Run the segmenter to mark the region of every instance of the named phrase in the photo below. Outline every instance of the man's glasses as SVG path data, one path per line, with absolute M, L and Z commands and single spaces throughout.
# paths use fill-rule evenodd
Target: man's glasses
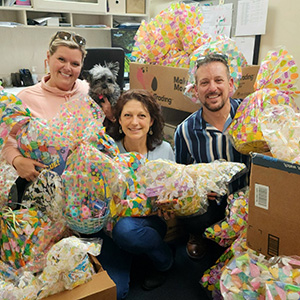
M 227 67 L 228 63 L 228 56 L 224 54 L 220 53 L 210 53 L 204 56 L 201 56 L 197 58 L 196 63 L 197 68 L 202 65 L 211 62 L 218 61 L 224 63 Z
M 57 39 L 59 39 L 67 41 L 73 39 L 73 41 L 77 43 L 80 46 L 84 46 L 86 44 L 86 40 L 81 36 L 76 34 L 62 31 L 58 31 L 55 35 L 50 44 L 51 45 Z

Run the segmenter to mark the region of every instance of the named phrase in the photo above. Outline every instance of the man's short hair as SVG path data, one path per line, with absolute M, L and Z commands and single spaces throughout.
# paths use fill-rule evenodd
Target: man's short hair
M 199 67 L 214 62 L 219 62 L 223 63 L 226 68 L 228 76 L 229 79 L 230 77 L 230 73 L 228 63 L 228 58 L 225 54 L 219 53 L 208 53 L 207 55 L 203 56 L 199 56 L 197 60 L 196 61 L 196 66 L 197 66 L 195 74 L 195 78 L 196 78 L 196 74 Z

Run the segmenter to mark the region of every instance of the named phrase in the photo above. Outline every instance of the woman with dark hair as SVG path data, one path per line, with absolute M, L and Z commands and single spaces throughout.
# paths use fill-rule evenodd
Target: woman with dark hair
M 114 108 L 115 122 L 111 131 L 111 135 L 115 140 L 119 148 L 121 153 L 130 152 L 137 152 L 146 156 L 149 160 L 160 159 L 166 159 L 174 161 L 174 153 L 170 144 L 163 140 L 163 134 L 164 122 L 160 106 L 152 95 L 148 91 L 136 89 L 137 90 L 130 90 L 122 94 Z
M 163 240 L 167 230 L 167 226 L 165 220 L 156 215 L 142 217 L 123 217 L 118 220 L 112 231 L 112 240 L 105 234 L 100 235 L 103 239 L 103 245 L 99 259 L 103 267 L 116 284 L 117 288 L 117 300 L 125 299 L 129 291 L 130 274 L 133 258 L 137 256 L 148 258 L 145 260 L 147 268 L 144 269 L 145 275 L 142 286 L 146 290 L 151 290 L 163 284 L 166 279 L 166 272 L 170 269 L 173 264 L 173 255 L 171 250 L 167 243 Z M 121 153 L 130 152 L 137 152 L 144 155 L 150 160 L 162 158 L 174 161 L 174 154 L 172 148 L 169 143 L 163 141 L 163 131 L 164 123 L 160 107 L 153 96 L 148 92 L 143 90 L 130 90 L 122 94 L 114 108 L 115 121 L 113 125 L 111 136 L 116 140 Z

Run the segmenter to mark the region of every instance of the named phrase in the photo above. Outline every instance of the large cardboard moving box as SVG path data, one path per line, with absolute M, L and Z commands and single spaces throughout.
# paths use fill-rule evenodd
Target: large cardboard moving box
M 197 110 L 201 107 L 200 104 L 196 104 L 183 94 L 188 80 L 188 68 L 178 68 L 165 66 L 144 64 L 134 63 L 130 63 L 130 88 L 133 89 L 135 88 L 147 90 L 152 93 L 162 106 L 168 107 L 179 110 L 189 112 L 193 112 Z M 239 87 L 233 96 L 236 98 L 244 98 L 254 91 L 253 85 L 254 85 L 259 66 L 248 66 L 242 70 L 242 78 Z
M 294 164 L 265 155 L 254 153 L 252 157 L 250 181 L 249 208 L 248 222 L 247 243 L 250 248 L 259 252 L 269 257 L 280 255 L 300 255 L 300 194 L 298 188 L 300 181 L 300 165 Z
M 88 300 L 117 300 L 116 291 L 116 286 L 115 284 L 108 275 L 106 271 L 104 271 L 101 265 L 95 257 L 91 257 L 96 271 L 97 273 L 92 276 L 92 280 L 71 290 L 60 292 L 62 293 L 55 294 L 51 296 L 43 299 L 48 300 L 77 300 L 81 299 Z

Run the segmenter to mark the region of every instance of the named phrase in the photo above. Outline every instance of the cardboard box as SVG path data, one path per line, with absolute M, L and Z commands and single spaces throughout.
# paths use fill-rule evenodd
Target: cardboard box
M 126 13 L 144 14 L 145 14 L 145 0 L 126 0 Z
M 151 92 L 161 105 L 167 107 L 192 113 L 200 108 L 201 104 L 196 104 L 183 94 L 186 85 L 188 80 L 188 68 L 179 68 L 156 65 L 134 63 L 130 63 L 130 88 L 136 88 L 145 89 Z M 248 66 L 243 71 L 243 77 L 240 83 L 240 88 L 238 88 L 234 95 L 236 97 L 241 98 L 253 92 L 253 87 L 259 67 L 257 66 Z
M 179 68 L 145 64 L 134 63 L 130 63 L 130 89 L 137 88 L 147 90 L 152 93 L 161 105 L 167 107 L 189 112 L 193 112 L 199 109 L 201 106 L 192 102 L 189 98 L 183 95 L 184 90 L 188 79 L 188 68 Z
M 75 300 L 83 299 L 88 300 L 117 300 L 116 291 L 116 286 L 115 284 L 108 275 L 106 271 L 104 271 L 100 263 L 95 257 L 91 257 L 97 273 L 92 276 L 92 280 L 71 290 L 65 291 L 51 296 L 43 299 L 50 300 L 66 300 L 70 299 Z
M 111 13 L 121 14 L 125 14 L 126 10 L 126 0 L 108 0 L 108 12 Z
M 260 67 L 261 66 L 255 65 L 251 66 L 249 66 L 242 68 L 242 77 L 240 81 L 238 89 L 237 89 L 233 95 L 233 98 L 238 98 L 243 99 L 249 95 L 250 94 L 254 92 L 254 85 L 256 81 L 257 74 Z
M 250 248 L 259 252 L 269 257 L 280 255 L 300 255 L 300 231 L 299 233 L 300 221 L 299 215 L 300 209 L 300 196 L 298 186 L 300 179 L 300 165 L 291 163 L 262 154 L 254 153 L 251 158 L 252 162 L 251 164 L 250 187 L 247 244 Z

